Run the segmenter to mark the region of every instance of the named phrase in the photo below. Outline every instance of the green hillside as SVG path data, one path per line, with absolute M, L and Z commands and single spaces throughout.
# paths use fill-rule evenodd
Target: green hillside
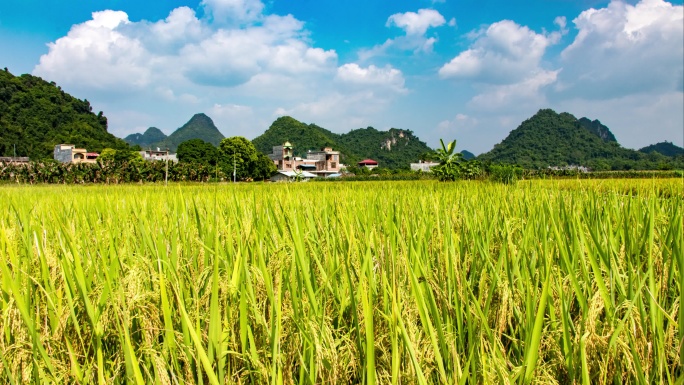
M 281 145 L 286 141 L 291 142 L 294 146 L 294 155 L 304 157 L 308 150 L 318 150 L 325 146 L 330 146 L 339 151 L 346 157 L 349 153 L 349 149 L 345 148 L 343 150 L 338 142 L 339 136 L 325 129 L 314 124 L 307 124 L 300 122 L 290 116 L 278 117 L 265 132 L 251 141 L 259 151 L 265 154 L 271 154 L 273 146 Z
M 107 131 L 107 119 L 102 113 L 94 114 L 88 100 L 80 100 L 66 93 L 53 82 L 47 82 L 40 78 L 27 74 L 15 76 L 6 70 L 0 70 L 0 156 L 13 156 L 15 143 L 17 156 L 27 156 L 33 160 L 52 158 L 55 144 L 68 143 L 97 152 L 105 148 L 124 149 L 129 148 L 128 144 Z
M 167 135 L 162 132 L 162 131 L 155 127 L 149 127 L 143 134 L 137 133 L 129 135 L 123 140 L 132 145 L 138 145 L 143 148 L 147 148 L 153 146 L 151 145 L 162 141 L 167 138 Z
M 640 149 L 639 151 L 648 154 L 656 152 L 662 155 L 670 157 L 675 157 L 684 155 L 684 148 L 677 146 L 670 142 L 660 142 Z
M 277 118 L 268 130 L 252 141 L 257 149 L 266 154 L 271 153 L 273 147 L 288 141 L 293 144 L 295 155 L 304 157 L 309 150 L 317 150 L 325 146 L 329 146 L 342 153 L 342 161 L 350 166 L 361 160 L 371 158 L 379 162 L 381 167 L 394 168 L 408 168 L 410 163 L 419 159 L 422 154 L 431 150 L 426 144 L 413 135 L 412 131 L 393 128 L 387 131 L 380 131 L 371 127 L 353 130 L 344 134 L 336 134 L 314 124 L 306 124 L 288 116 Z
M 551 166 L 582 165 L 598 170 L 651 169 L 681 168 L 680 161 L 657 154 L 648 155 L 637 151 L 621 147 L 614 139 L 608 128 L 586 118 L 579 120 L 569 113 L 557 113 L 550 109 L 542 109 L 530 119 L 526 120 L 488 153 L 482 154 L 477 158 L 483 161 L 518 164 L 526 168 L 545 168 Z M 588 121 L 598 129 L 592 130 L 586 127 Z

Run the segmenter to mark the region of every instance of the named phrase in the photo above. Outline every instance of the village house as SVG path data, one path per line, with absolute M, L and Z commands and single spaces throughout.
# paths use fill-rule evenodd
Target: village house
M 89 152 L 85 149 L 80 148 L 76 148 L 74 144 L 59 144 L 54 147 L 54 151 L 53 155 L 54 159 L 60 162 L 65 163 L 96 163 L 96 160 L 99 154 L 94 152 Z
M 140 151 L 139 152 L 143 159 L 147 161 L 163 161 L 168 160 L 174 162 L 178 161 L 176 154 L 169 153 L 167 150 L 161 150 L 158 147 L 155 151 L 151 149 Z
M 369 169 L 373 169 L 377 167 L 378 167 L 378 162 L 374 160 L 370 159 L 366 159 L 357 163 L 359 167 L 365 167 Z
M 293 151 L 293 147 L 290 142 L 286 142 L 282 145 L 272 147 L 272 153 L 267 156 L 274 162 L 279 172 L 293 172 L 297 170 L 305 171 L 312 174 L 317 177 L 325 177 L 330 175 L 339 174 L 342 165 L 339 163 L 340 157 L 340 151 L 335 151 L 330 147 L 325 147 L 318 151 L 309 151 L 305 158 L 295 157 Z
M 310 172 L 304 171 L 279 171 L 269 179 L 273 182 L 296 181 L 301 181 L 305 182 L 318 177 Z
M 412 171 L 431 172 L 431 168 L 435 166 L 439 165 L 439 163 L 435 162 L 419 160 L 418 163 L 412 163 L 410 164 L 410 168 Z

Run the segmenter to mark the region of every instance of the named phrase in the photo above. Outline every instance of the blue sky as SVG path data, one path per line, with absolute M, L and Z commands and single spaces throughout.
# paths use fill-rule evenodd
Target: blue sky
M 479 153 L 487 151 L 542 107 L 602 120 L 625 147 L 636 148 L 664 140 L 684 145 L 684 9 L 681 1 L 645 0 L 636 1 L 554 0 L 506 1 L 443 0 L 355 1 L 214 0 L 145 2 L 124 0 L 3 0 L 0 4 L 0 67 L 8 67 L 13 74 L 31 73 L 57 83 L 76 97 L 89 99 L 95 110 L 102 110 L 109 119 L 109 131 L 120 137 L 155 126 L 169 134 L 199 111 L 211 116 L 225 136 L 241 135 L 251 139 L 261 134 L 277 116 L 286 115 L 339 132 L 364 127 L 410 129 L 434 148 L 440 139 L 458 139 L 459 148 Z

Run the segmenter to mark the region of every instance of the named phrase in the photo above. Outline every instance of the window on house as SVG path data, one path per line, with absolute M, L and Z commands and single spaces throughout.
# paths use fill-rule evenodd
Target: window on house
M 336 168 L 336 162 L 331 162 L 331 168 L 334 168 L 332 169 Z

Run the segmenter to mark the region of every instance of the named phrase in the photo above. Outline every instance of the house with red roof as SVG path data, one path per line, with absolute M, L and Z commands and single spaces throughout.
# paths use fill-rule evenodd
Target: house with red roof
M 372 169 L 378 167 L 378 162 L 374 160 L 370 159 L 366 159 L 357 163 L 359 167 L 365 167 L 369 169 Z

